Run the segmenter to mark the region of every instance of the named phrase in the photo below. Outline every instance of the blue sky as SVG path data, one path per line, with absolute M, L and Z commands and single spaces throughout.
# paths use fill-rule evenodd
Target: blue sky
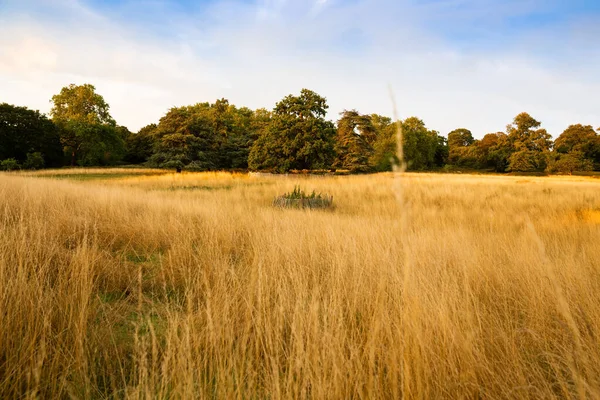
M 157 122 L 170 107 L 225 98 L 238 105 L 271 108 L 282 97 L 306 87 L 326 96 L 330 106 L 329 118 L 334 120 L 343 109 L 355 109 L 364 113 L 393 114 L 388 87 L 393 89 L 401 117 L 418 116 L 431 128 L 445 134 L 458 127 L 470 128 L 477 138 L 489 132 L 503 131 L 517 113 L 527 110 L 556 138 L 570 123 L 600 124 L 600 0 L 422 0 L 122 0 L 0 0 L 0 100 L 48 112 L 50 97 L 69 83 L 93 83 L 111 106 L 111 112 L 117 122 L 135 130 L 148 123 Z

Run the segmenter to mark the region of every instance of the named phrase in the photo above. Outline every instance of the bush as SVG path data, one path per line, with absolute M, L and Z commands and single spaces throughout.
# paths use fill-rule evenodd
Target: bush
M 293 191 L 277 197 L 273 201 L 273 206 L 284 208 L 298 208 L 302 209 L 307 208 L 313 209 L 314 208 L 329 208 L 333 207 L 333 196 L 318 194 L 314 191 L 310 194 L 306 194 L 299 186 L 295 186 Z
M 20 166 L 16 159 L 12 158 L 8 158 L 10 159 L 6 159 L 1 162 L 0 163 L 0 170 L 10 171 L 15 170 L 20 168 Z
M 43 156 L 40 152 L 36 152 L 32 153 L 27 153 L 27 158 L 24 164 L 24 168 L 28 169 L 32 169 L 34 170 L 43 168 L 45 166 L 45 162 Z
M 546 171 L 550 173 L 555 173 L 570 174 L 577 172 L 591 171 L 593 168 L 593 161 L 585 158 L 583 153 L 575 151 L 564 154 L 556 155 L 550 162 Z

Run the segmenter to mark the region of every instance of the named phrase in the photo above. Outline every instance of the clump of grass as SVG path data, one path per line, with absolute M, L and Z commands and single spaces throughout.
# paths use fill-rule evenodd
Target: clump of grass
M 284 208 L 298 208 L 302 209 L 307 208 L 313 209 L 324 208 L 329 208 L 333 207 L 333 196 L 324 195 L 313 190 L 312 193 L 308 194 L 302 190 L 301 190 L 299 186 L 295 186 L 292 192 L 286 193 L 283 195 L 276 197 L 273 202 L 273 206 Z

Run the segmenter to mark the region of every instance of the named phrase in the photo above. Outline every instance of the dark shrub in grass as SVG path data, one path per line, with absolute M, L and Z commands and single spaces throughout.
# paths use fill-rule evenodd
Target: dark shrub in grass
M 297 185 L 292 192 L 279 196 L 274 199 L 273 204 L 275 207 L 286 208 L 294 208 L 303 209 L 307 208 L 312 209 L 316 209 L 333 208 L 333 196 L 323 195 L 314 191 L 310 194 L 307 194 Z

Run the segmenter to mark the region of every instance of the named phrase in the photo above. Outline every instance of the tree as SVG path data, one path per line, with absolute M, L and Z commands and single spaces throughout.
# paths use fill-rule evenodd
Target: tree
M 36 153 L 44 159 L 44 164 L 54 167 L 62 164 L 63 156 L 57 127 L 44 115 L 29 109 L 2 103 L 0 107 L 0 160 L 9 159 L 15 159 L 18 163 L 25 164 L 30 154 Z
M 438 146 L 438 132 L 427 129 L 423 121 L 416 117 L 411 117 L 402 122 L 404 155 L 407 163 L 410 170 L 425 170 L 430 169 L 435 166 L 435 159 Z
M 249 168 L 256 170 L 275 170 L 281 172 L 286 172 L 293 169 L 299 170 L 322 169 L 330 167 L 334 158 L 334 141 L 335 129 L 332 122 L 324 120 L 327 108 L 326 99 L 314 92 L 303 88 L 299 96 L 290 95 L 281 100 L 274 109 L 271 121 L 253 145 L 249 157 Z
M 134 164 L 138 164 L 146 162 L 153 154 L 156 143 L 156 138 L 157 124 L 150 124 L 140 129 L 137 133 L 129 135 L 125 141 L 125 145 L 126 153 L 124 157 L 124 161 Z
M 334 162 L 334 167 L 348 170 L 352 172 L 367 172 L 372 169 L 369 161 L 374 152 L 373 145 L 376 139 L 376 132 L 369 115 L 360 115 L 356 110 L 349 111 L 345 110 L 338 121 L 337 125 L 336 146 L 335 144 L 336 158 Z
M 11 171 L 16 170 L 20 168 L 20 165 L 16 159 L 12 158 L 9 158 L 4 160 L 0 161 L 0 170 Z
M 373 146 L 373 153 L 369 162 L 372 168 L 376 171 L 390 171 L 393 169 L 393 165 L 398 165 L 399 161 L 397 157 L 397 142 L 396 138 L 397 128 L 397 123 L 393 123 L 391 118 L 375 114 L 370 115 L 371 123 L 375 130 L 376 137 Z
M 551 137 L 545 129 L 540 128 L 541 123 L 526 113 L 521 113 L 514 118 L 513 123 L 507 126 L 507 135 L 511 150 L 511 154 L 509 160 L 508 170 L 513 171 L 543 171 L 546 167 L 546 163 L 547 155 L 552 145 Z
M 504 172 L 507 170 L 509 163 L 509 158 L 512 152 L 508 137 L 505 133 L 501 132 L 487 134 L 480 140 L 475 143 L 478 149 L 478 166 L 481 168 L 493 168 L 495 172 Z
M 257 112 L 258 118 L 253 111 L 245 107 L 239 108 L 229 104 L 228 100 L 220 99 L 212 103 L 200 103 L 190 106 L 172 108 L 160 121 L 158 125 L 152 129 L 152 139 L 155 143 L 153 155 L 149 159 L 149 164 L 161 167 L 179 167 L 194 170 L 235 169 L 247 169 L 249 149 L 257 136 L 256 130 L 261 128 L 268 116 L 261 111 Z
M 477 147 L 475 143 L 476 142 L 470 130 L 462 128 L 451 131 L 448 135 L 448 162 L 450 165 L 475 167 L 477 163 Z
M 124 139 L 119 136 L 114 119 L 109 115 L 109 107 L 103 97 L 95 92 L 95 88 L 92 84 L 76 85 L 72 84 L 61 89 L 60 93 L 52 97 L 53 106 L 51 112 L 52 119 L 59 128 L 62 143 L 66 152 L 70 153 L 72 166 L 77 162 L 90 165 L 98 163 L 111 163 L 115 161 L 115 155 L 124 153 Z
M 587 125 L 577 124 L 575 125 L 571 125 L 554 141 L 554 150 L 558 153 L 564 154 L 577 153 L 576 157 L 583 157 L 584 160 L 588 160 L 593 163 L 600 163 L 600 137 L 593 128 L 594 127 Z
M 437 143 L 436 150 L 434 158 L 434 162 L 437 167 L 442 167 L 447 164 L 449 156 L 449 151 L 448 140 L 444 137 L 440 135 L 437 135 Z
M 546 171 L 550 173 L 564 173 L 571 174 L 575 172 L 589 171 L 593 169 L 593 164 L 592 160 L 586 158 L 584 153 L 580 151 L 574 150 L 567 153 L 562 153 L 556 152 L 550 156 L 550 159 Z
M 41 152 L 32 152 L 34 153 L 29 153 L 27 154 L 27 158 L 23 164 L 24 168 L 29 169 L 34 169 L 34 170 L 43 168 L 45 165 L 45 161 L 43 156 Z

